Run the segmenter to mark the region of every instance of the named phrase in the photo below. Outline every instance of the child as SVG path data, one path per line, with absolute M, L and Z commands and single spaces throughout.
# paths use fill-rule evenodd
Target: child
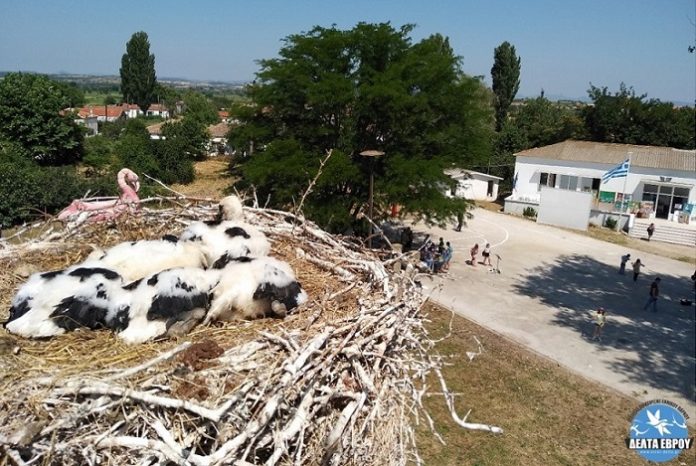
M 479 246 L 480 245 L 476 244 L 471 248 L 470 252 L 471 256 L 471 265 L 475 267 L 476 267 L 476 258 L 479 251 Z
M 606 322 L 606 312 L 603 307 L 599 307 L 596 312 L 594 319 L 595 325 L 594 329 L 594 333 L 592 339 L 601 341 L 601 336 L 603 328 Z
M 636 282 L 641 270 L 642 269 L 640 268 L 645 266 L 641 261 L 640 259 L 636 259 L 636 261 L 632 263 L 633 269 L 633 281 Z
M 447 241 L 446 246 L 442 258 L 443 259 L 442 270 L 444 271 L 448 271 L 449 269 L 449 264 L 452 258 L 453 253 L 453 249 L 449 241 L 448 243 Z
M 483 265 L 487 265 L 491 267 L 492 267 L 491 258 L 490 259 L 491 252 L 490 243 L 486 243 L 486 245 L 482 253 L 483 259 Z

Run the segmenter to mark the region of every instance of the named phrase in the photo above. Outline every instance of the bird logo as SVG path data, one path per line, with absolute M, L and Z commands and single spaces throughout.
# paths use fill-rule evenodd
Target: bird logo
M 659 432 L 660 436 L 664 436 L 666 434 L 672 434 L 667 427 L 672 426 L 672 423 L 670 423 L 665 419 L 660 419 L 660 409 L 657 409 L 654 413 L 649 410 L 646 410 L 647 415 L 648 419 L 648 424 L 654 428 Z
M 647 429 L 643 431 L 640 431 L 638 428 L 638 424 L 633 424 L 630 429 L 630 431 L 635 432 L 636 436 L 640 436 L 644 435 L 649 432 L 650 429 Z

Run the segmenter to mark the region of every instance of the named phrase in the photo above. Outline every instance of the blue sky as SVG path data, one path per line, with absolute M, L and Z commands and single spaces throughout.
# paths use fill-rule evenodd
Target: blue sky
M 230 81 L 252 79 L 258 68 L 255 60 L 275 57 L 285 36 L 309 30 L 315 25 L 349 28 L 359 22 L 390 22 L 397 27 L 410 22 L 417 26 L 412 36 L 415 41 L 436 32 L 448 36 L 456 53 L 463 57 L 463 69 L 470 75 L 484 75 L 489 84 L 494 48 L 506 39 L 514 45 L 522 61 L 520 96 L 537 96 L 543 87 L 547 96 L 585 97 L 590 83 L 616 90 L 622 81 L 655 99 L 694 103 L 696 54 L 688 54 L 687 47 L 695 42 L 696 0 L 458 0 L 445 1 L 349 0 L 338 1 L 298 0 L 215 1 L 107 0 L 0 0 L 0 70 L 105 74 L 118 74 L 121 56 L 132 33 L 143 29 L 149 36 L 158 76 Z

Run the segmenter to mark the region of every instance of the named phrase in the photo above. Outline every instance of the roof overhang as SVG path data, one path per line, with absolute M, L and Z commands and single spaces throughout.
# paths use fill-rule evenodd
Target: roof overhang
M 691 189 L 695 186 L 694 184 L 682 183 L 678 183 L 664 180 L 655 179 L 641 178 L 641 182 L 645 184 L 650 184 L 662 186 L 667 186 L 685 188 Z

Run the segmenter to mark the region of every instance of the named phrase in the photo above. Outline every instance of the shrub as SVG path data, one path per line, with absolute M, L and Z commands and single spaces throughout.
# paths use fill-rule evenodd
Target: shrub
M 21 148 L 11 144 L 0 145 L 0 226 L 6 227 L 32 219 L 43 213 L 53 214 L 70 204 L 73 199 L 81 197 L 89 191 L 92 196 L 116 195 L 118 191 L 114 175 L 87 178 L 79 176 L 74 167 L 41 167 L 23 157 Z
M 113 163 L 115 156 L 115 143 L 102 135 L 97 135 L 85 139 L 85 154 L 83 158 L 83 164 L 91 168 L 102 169 L 109 166 Z
M 605 221 L 604 226 L 608 228 L 613 230 L 616 229 L 617 224 L 617 220 L 613 218 L 609 217 L 607 217 Z
M 536 218 L 537 216 L 537 212 L 534 208 L 530 207 L 526 207 L 523 211 L 523 216 L 526 218 Z

